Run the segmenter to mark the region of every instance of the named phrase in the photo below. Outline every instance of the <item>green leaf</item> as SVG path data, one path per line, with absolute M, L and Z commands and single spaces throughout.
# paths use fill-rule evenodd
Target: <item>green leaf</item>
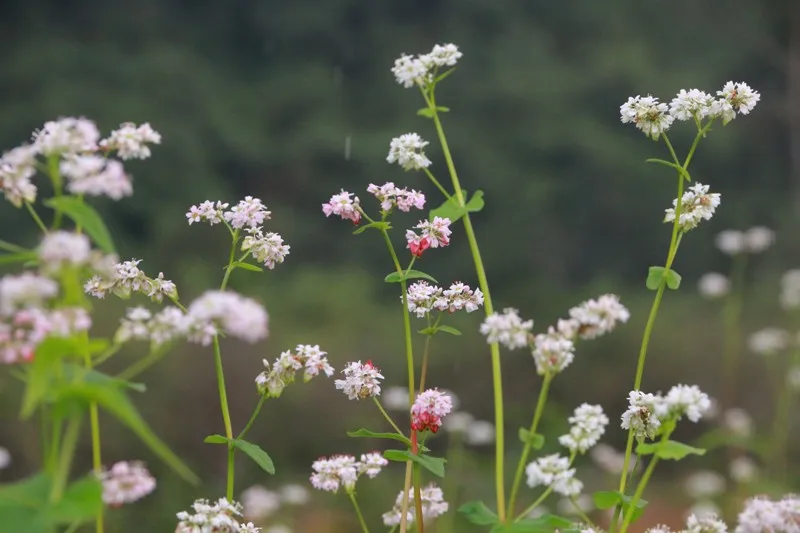
M 571 526 L 573 526 L 573 520 L 550 514 L 546 514 L 536 518 L 522 520 L 509 524 L 498 524 L 491 529 L 492 533 L 553 533 L 557 531 L 563 532 Z
M 437 280 L 428 274 L 417 270 L 410 269 L 402 274 L 396 271 L 386 275 L 384 281 L 388 283 L 398 283 L 410 279 L 425 279 L 438 284 Z
M 199 482 L 197 477 L 182 460 L 169 449 L 166 444 L 157 437 L 142 418 L 125 393 L 115 383 L 96 383 L 86 381 L 64 385 L 56 390 L 55 404 L 68 404 L 77 400 L 86 403 L 94 402 L 114 416 L 136 434 L 153 452 L 182 477 L 193 485 Z
M 383 221 L 379 221 L 377 222 L 369 223 L 353 231 L 353 234 L 356 235 L 360 234 L 367 230 L 367 229 L 372 228 L 387 230 L 391 229 L 391 223 Z
M 659 164 L 670 167 L 676 170 L 688 181 L 692 181 L 688 171 L 681 166 L 676 164 L 676 163 L 657 158 L 651 158 L 646 160 L 647 163 L 654 163 Z
M 44 202 L 48 207 L 62 212 L 70 218 L 86 232 L 103 251 L 110 254 L 115 252 L 115 248 L 110 234 L 102 219 L 96 210 L 81 199 L 70 196 L 60 196 L 62 197 L 49 199 Z
M 17 253 L 10 253 L 0 254 L 0 265 L 4 264 L 23 263 L 36 260 L 39 256 L 34 252 L 19 252 Z
M 595 506 L 600 510 L 610 509 L 616 506 L 621 500 L 619 491 L 597 491 L 592 495 Z
M 447 218 L 450 219 L 451 223 L 455 223 L 468 212 L 466 208 L 459 205 L 455 196 L 452 196 L 438 207 L 430 211 L 428 219 L 432 221 L 435 217 Z M 463 190 L 462 191 L 466 198 L 467 191 Z
M 462 335 L 461 331 L 453 327 L 445 325 L 441 325 L 436 328 L 436 329 L 452 335 L 458 336 Z
M 407 450 L 385 450 L 383 456 L 390 461 L 402 462 L 413 461 L 429 471 L 439 477 L 444 477 L 445 472 L 444 465 L 447 460 L 427 455 L 416 455 Z
M 680 275 L 674 270 L 671 269 L 667 271 L 667 275 L 666 279 L 667 287 L 672 290 L 677 290 L 679 287 L 682 279 Z
M 705 455 L 706 449 L 698 448 L 676 441 L 668 440 L 667 441 L 654 443 L 642 443 L 637 446 L 636 451 L 637 455 L 653 455 L 665 460 L 680 460 L 689 455 Z
M 537 450 L 541 449 L 544 445 L 545 441 L 545 437 L 541 434 L 535 433 L 531 435 L 529 430 L 525 428 L 519 428 L 519 439 L 525 444 L 529 444 L 533 449 Z
M 649 290 L 657 290 L 663 281 L 665 281 L 668 288 L 675 290 L 679 288 L 682 279 L 680 275 L 673 270 L 658 266 L 651 266 L 649 269 L 646 285 Z
M 483 190 L 477 190 L 470 199 L 466 203 L 466 210 L 469 212 L 478 212 L 482 210 L 485 204 L 483 197 Z M 466 195 L 466 191 L 464 194 Z
M 492 511 L 481 501 L 476 501 L 463 504 L 457 511 L 464 514 L 467 520 L 471 523 L 478 525 L 492 525 L 498 523 L 498 516 Z
M 434 114 L 433 110 L 429 108 L 422 108 L 417 111 L 417 116 L 422 116 L 428 118 L 433 118 Z M 450 112 L 449 108 L 445 107 L 437 106 L 436 109 L 437 113 Z
M 111 384 L 120 388 L 126 388 L 141 393 L 146 392 L 147 388 L 143 383 L 132 382 L 105 374 L 99 371 L 93 369 L 89 369 L 72 363 L 65 363 L 63 367 L 64 376 L 66 380 L 81 380 L 92 383 L 105 384 Z
M 346 436 L 353 437 L 374 438 L 394 440 L 401 442 L 411 447 L 411 441 L 406 437 L 397 433 L 387 433 L 389 432 L 378 433 L 362 428 L 355 431 L 348 431 Z
M 215 444 L 226 444 L 230 441 L 228 438 L 221 435 L 216 434 L 208 436 L 204 439 L 204 443 Z
M 233 265 L 235 268 L 239 268 L 245 270 L 256 272 L 263 272 L 263 268 L 249 263 L 241 262 L 234 262 Z
M 22 402 L 20 418 L 26 419 L 30 417 L 51 389 L 56 370 L 61 363 L 62 359 L 68 356 L 76 356 L 81 354 L 85 348 L 85 344 L 74 338 L 65 338 L 49 337 L 37 346 L 33 361 L 30 366 L 27 383 Z
M 68 487 L 61 500 L 46 510 L 45 515 L 49 523 L 56 524 L 69 524 L 89 522 L 103 509 L 102 492 L 102 484 L 92 473 L 82 479 L 75 482 Z
M 234 446 L 242 451 L 264 470 L 270 474 L 275 474 L 275 468 L 272 460 L 268 454 L 261 448 L 257 445 L 241 439 L 234 439 L 232 442 Z

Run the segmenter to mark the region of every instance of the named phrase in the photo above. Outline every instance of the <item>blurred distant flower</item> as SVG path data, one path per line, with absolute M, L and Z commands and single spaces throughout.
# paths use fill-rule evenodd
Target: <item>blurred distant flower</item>
M 729 472 L 732 479 L 738 483 L 744 484 L 752 482 L 759 475 L 759 467 L 753 460 L 748 457 L 743 455 L 732 460 L 729 466 Z
M 551 488 L 554 492 L 567 496 L 577 496 L 582 490 L 583 486 L 581 482 L 574 477 L 575 473 L 575 469 L 570 467 L 570 462 L 568 458 L 555 454 L 542 457 L 526 465 L 527 485 L 532 488 L 541 485 Z
M 457 433 L 466 434 L 470 426 L 475 420 L 472 414 L 462 411 L 458 412 L 454 412 L 448 416 L 446 418 L 443 422 L 443 426 L 446 431 L 450 433 Z
M 620 303 L 618 295 L 606 294 L 594 299 L 588 300 L 573 308 L 569 312 L 571 319 L 577 322 L 576 333 L 583 339 L 593 339 L 612 331 L 619 322 L 626 323 L 630 316 L 628 309 Z M 568 324 L 559 322 L 559 330 Z
M 450 226 L 451 222 L 449 218 L 442 218 L 437 216 L 431 221 L 421 221 L 414 227 L 421 230 L 418 236 L 413 230 L 407 230 L 406 235 L 407 247 L 414 256 L 421 257 L 425 250 L 432 248 L 445 247 L 449 245 L 451 232 Z
M 555 506 L 559 514 L 567 516 L 579 516 L 579 510 L 583 513 L 589 513 L 595 509 L 594 503 L 592 497 L 586 494 L 580 494 L 575 497 L 569 498 L 560 498 Z M 580 533 L 587 533 L 587 528 L 581 528 Z M 600 531 L 590 530 L 594 533 L 603 533 Z
M 435 518 L 447 512 L 449 507 L 448 503 L 444 500 L 442 490 L 433 483 L 421 489 L 422 510 L 423 518 L 426 520 Z M 404 491 L 401 490 L 396 498 L 394 507 L 388 512 L 382 515 L 384 525 L 392 527 L 400 524 L 402 516 L 402 504 L 404 497 Z M 414 505 L 410 505 L 407 514 L 407 524 L 413 524 L 416 518 L 416 510 Z M 409 489 L 408 497 L 411 502 L 414 498 L 413 489 Z
M 719 193 L 709 193 L 710 186 L 697 183 L 685 191 L 681 199 L 681 211 L 678 223 L 681 231 L 686 232 L 696 227 L 703 220 L 709 220 L 713 217 L 716 208 L 720 205 L 721 197 Z M 671 222 L 675 220 L 675 209 L 677 205 L 677 199 L 673 201 L 673 208 L 666 209 L 666 214 L 663 222 Z
M 272 525 L 263 530 L 263 533 L 293 533 L 292 529 L 289 526 L 281 524 L 275 524 L 277 525 Z
M 385 378 L 380 372 L 380 369 L 369 360 L 363 364 L 360 361 L 348 363 L 342 371 L 345 379 L 335 380 L 335 386 L 337 390 L 341 390 L 352 400 L 359 400 L 379 396 L 381 392 L 380 382 Z
M 749 499 L 738 516 L 738 523 L 733 533 L 756 533 L 773 532 L 788 533 L 796 531 L 800 520 L 800 497 L 793 495 L 786 495 L 781 500 L 773 501 L 763 496 L 759 496 Z
M 55 231 L 47 234 L 43 239 L 39 247 L 39 258 L 46 272 L 57 272 L 66 266 L 75 267 L 83 266 L 89 263 L 91 258 L 91 243 L 86 235 L 65 231 Z
M 260 522 L 267 518 L 280 508 L 280 499 L 277 493 L 271 491 L 260 485 L 255 485 L 248 488 L 241 493 L 240 500 L 242 505 L 244 519 L 251 521 Z
M 697 422 L 711 411 L 712 405 L 711 401 L 707 394 L 702 392 L 697 386 L 680 384 L 672 387 L 664 398 L 664 403 L 667 409 L 667 417 L 679 420 L 685 415 L 691 422 Z
M 729 408 L 723 414 L 723 427 L 733 435 L 742 438 L 749 438 L 753 433 L 753 421 L 751 416 L 744 409 L 738 408 Z
M 750 335 L 747 340 L 750 350 L 756 354 L 768 356 L 782 352 L 788 348 L 790 341 L 790 336 L 788 332 L 779 328 L 769 327 L 755 332 Z
M 768 249 L 773 243 L 775 239 L 775 234 L 773 230 L 762 226 L 755 226 L 747 230 L 744 234 L 744 240 L 746 249 L 749 253 L 754 254 L 762 253 Z
M 0 316 L 12 316 L 16 310 L 26 308 L 36 308 L 44 306 L 48 301 L 53 299 L 58 295 L 59 287 L 55 281 L 27 272 L 17 275 L 7 275 L 0 278 Z
M 388 182 L 380 186 L 373 184 L 368 185 L 367 191 L 375 196 L 381 204 L 382 211 L 389 212 L 395 207 L 404 212 L 409 212 L 412 207 L 419 209 L 423 209 L 425 204 L 425 195 L 415 190 L 410 191 L 406 188 L 397 188 L 393 182 Z
M 9 364 L 28 362 L 33 360 L 36 348 L 47 336 L 66 338 L 78 333 L 88 331 L 92 324 L 91 317 L 85 308 L 74 307 L 64 307 L 53 310 L 48 310 L 36 308 L 28 308 L 19 310 L 9 317 L 0 317 L 0 363 Z
M 608 444 L 603 443 L 599 443 L 591 449 L 590 456 L 594 463 L 602 470 L 609 474 L 616 475 L 622 472 L 624 461 L 624 453 L 618 451 Z
M 265 394 L 269 397 L 279 397 L 286 386 L 294 382 L 296 373 L 300 370 L 304 371 L 303 381 L 307 382 L 322 373 L 329 377 L 334 374 L 334 368 L 328 363 L 327 352 L 321 350 L 319 345 L 306 345 L 298 344 L 294 351 L 289 350 L 282 352 L 271 367 L 267 360 L 262 360 L 266 370 L 259 374 L 255 380 L 260 394 Z
M 722 511 L 712 502 L 700 502 L 704 505 L 695 504 L 692 508 L 692 513 L 687 517 L 685 533 L 727 533 L 728 529 L 727 524 L 718 518 L 718 514 Z
M 570 429 L 568 433 L 559 437 L 559 443 L 564 446 L 572 452 L 585 453 L 596 444 L 604 433 L 609 421 L 608 417 L 604 413 L 601 405 L 592 405 L 585 403 L 575 409 L 573 415 L 568 420 L 571 425 Z
M 800 365 L 794 364 L 788 369 L 786 377 L 786 383 L 790 390 L 796 392 L 800 391 Z
M 534 347 L 532 353 L 536 366 L 538 375 L 555 374 L 560 372 L 570 365 L 574 358 L 574 343 L 562 335 L 551 327 L 547 334 L 537 334 L 534 338 Z
M 237 337 L 250 343 L 254 343 L 267 337 L 268 333 L 268 316 L 265 308 L 254 300 L 229 291 L 221 291 L 213 290 L 204 293 L 188 306 L 188 315 L 195 323 L 212 325 L 233 337 Z M 209 338 L 196 339 L 205 344 Z
M 711 110 L 714 98 L 706 92 L 694 89 L 687 90 L 681 89 L 677 96 L 671 101 L 669 113 L 676 119 L 680 121 L 692 120 L 696 119 L 701 120 L 708 116 Z
M 95 123 L 84 118 L 77 118 L 69 117 L 47 122 L 33 134 L 33 145 L 37 151 L 45 156 L 88 152 L 96 150 L 100 135 Z
M 445 393 L 436 389 L 428 389 L 417 396 L 414 403 L 411 408 L 411 426 L 413 430 L 420 431 L 428 430 L 434 433 L 438 431 L 442 424 L 442 418 L 449 414 L 453 408 L 451 398 Z
M 12 458 L 10 453 L 5 447 L 0 447 L 0 470 L 6 469 L 12 463 Z
M 132 122 L 127 122 L 120 125 L 118 129 L 112 131 L 108 138 L 100 141 L 99 146 L 105 150 L 115 150 L 121 159 L 125 160 L 132 159 L 148 159 L 151 155 L 151 151 L 148 144 L 161 144 L 161 135 L 151 127 L 149 123 L 145 123 L 138 126 Z
M 643 97 L 642 96 L 631 97 L 620 107 L 621 123 L 632 123 L 646 135 L 654 140 L 658 140 L 661 134 L 667 131 L 675 119 L 673 116 L 668 113 L 668 104 L 660 103 L 658 98 L 650 96 Z
M 156 487 L 156 481 L 141 462 L 117 462 L 108 470 L 101 471 L 98 476 L 103 486 L 103 502 L 112 507 L 117 507 L 127 503 L 132 503 L 151 493 Z
M 684 482 L 686 493 L 691 499 L 698 500 L 712 498 L 725 492 L 726 486 L 725 477 L 715 471 L 709 470 L 698 470 L 689 475 Z
M 359 209 L 360 202 L 358 197 L 351 198 L 353 194 L 343 190 L 338 194 L 334 194 L 330 199 L 328 203 L 322 204 L 323 213 L 328 217 L 333 214 L 339 216 L 344 220 L 351 220 L 354 224 L 358 224 L 362 218 Z
M 358 464 L 358 470 L 359 474 L 365 474 L 370 478 L 375 478 L 389 462 L 384 458 L 380 452 L 371 452 L 366 454 L 362 454 L 360 457 L 360 461 Z
M 736 255 L 743 252 L 745 249 L 745 237 L 743 232 L 735 230 L 724 230 L 715 236 L 715 244 L 725 255 Z
M 756 105 L 760 99 L 760 93 L 752 89 L 748 84 L 741 82 L 735 83 L 729 80 L 717 94 L 720 98 L 714 102 L 711 112 L 711 116 L 718 116 L 722 118 L 723 124 L 726 124 L 735 118 L 737 114 L 748 115 Z
M 95 155 L 68 155 L 63 158 L 60 166 L 61 174 L 67 179 L 66 188 L 72 195 L 105 196 L 117 201 L 133 194 L 131 179 L 126 173 L 122 164 L 118 161 Z
M 381 396 L 382 400 L 382 404 L 386 409 L 393 410 L 404 411 L 408 412 L 410 408 L 408 388 L 394 386 L 386 389 Z
M 494 313 L 486 317 L 480 328 L 480 333 L 487 337 L 487 343 L 493 343 L 498 342 L 510 349 L 515 349 L 524 347 L 528 345 L 528 337 L 533 327 L 533 320 L 523 321 L 520 317 L 517 310 L 513 308 L 505 308 L 502 313 Z
M 698 288 L 700 295 L 708 299 L 718 299 L 723 297 L 728 294 L 730 287 L 730 281 L 725 275 L 714 272 L 710 272 L 702 275 L 698 282 Z
M 24 202 L 32 203 L 36 200 L 37 188 L 30 180 L 36 173 L 35 167 L 37 151 L 35 147 L 28 145 L 24 145 L 15 148 L 3 154 L 0 158 L 0 189 L 8 201 L 16 207 L 21 207 Z
M 785 272 L 781 278 L 781 282 L 780 303 L 784 309 L 789 310 L 800 308 L 800 269 L 793 269 Z
M 475 446 L 484 446 L 494 444 L 496 435 L 494 423 L 487 421 L 477 420 L 467 425 L 466 429 L 465 440 L 468 445 Z
M 389 152 L 386 159 L 389 164 L 396 163 L 401 166 L 404 170 L 420 170 L 430 166 L 431 162 L 425 154 L 424 149 L 430 142 L 425 141 L 416 133 L 408 133 L 392 139 L 390 146 Z M 369 192 L 375 194 L 375 192 L 368 189 Z M 424 196 L 422 200 L 424 203 Z
M 286 484 L 280 490 L 280 498 L 283 503 L 290 505 L 305 505 L 310 499 L 309 491 L 303 486 L 298 484 Z

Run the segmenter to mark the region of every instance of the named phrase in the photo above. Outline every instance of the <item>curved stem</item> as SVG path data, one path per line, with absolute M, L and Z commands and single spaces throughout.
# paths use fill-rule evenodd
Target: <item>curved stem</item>
M 360 524 L 362 529 L 363 533 L 369 533 L 369 530 L 367 526 L 359 506 L 356 498 L 354 492 L 348 490 L 348 495 L 353 505 Z
M 225 428 L 225 435 L 230 440 L 234 439 L 233 435 L 226 390 L 225 381 L 218 336 L 216 334 L 213 338 L 214 354 L 215 364 L 222 415 Z M 226 495 L 229 501 L 233 501 L 234 487 L 234 473 L 233 469 L 234 465 L 234 448 L 229 441 L 228 450 L 228 469 Z
M 507 512 L 509 516 L 513 515 L 516 499 L 525 470 L 526 464 L 532 445 L 532 439 L 535 434 L 546 403 L 550 385 L 554 376 L 552 373 L 547 372 L 544 377 L 542 385 L 533 417 L 529 432 L 529 437 L 523 448 L 517 467 L 515 476 L 510 495 Z
M 637 508 L 637 504 L 640 499 L 659 460 L 658 456 L 654 456 L 644 473 L 640 482 L 629 504 L 627 513 L 625 515 L 620 531 L 620 533 L 625 533 L 633 518 L 633 515 Z
M 47 234 L 49 230 L 40 217 L 31 203 L 26 201 L 24 204 L 27 210 L 32 217 L 36 224 L 39 229 L 45 234 Z
M 420 381 L 418 390 L 420 394 L 424 391 L 427 375 L 429 357 L 429 353 L 432 335 L 427 335 L 425 341 L 424 346 L 422 363 Z
M 373 397 L 373 400 L 376 405 L 381 413 L 384 417 L 398 434 L 405 437 L 403 433 L 399 428 L 394 422 L 393 420 L 383 407 L 377 397 Z
M 553 492 L 552 488 L 548 487 L 535 501 L 518 515 L 516 517 L 513 521 L 517 522 L 530 514 L 534 510 L 542 504 L 549 495 Z
M 426 174 L 430 180 L 438 189 L 442 193 L 445 198 L 449 200 L 451 196 L 443 186 L 439 182 L 430 171 L 427 167 L 423 168 L 423 169 Z
M 128 381 L 141 374 L 166 355 L 167 350 L 159 348 L 156 348 L 145 357 L 136 362 L 116 376 L 119 379 Z
M 245 426 L 242 430 L 237 437 L 237 439 L 243 439 L 255 421 L 260 412 L 267 397 L 265 394 L 260 397 L 259 401 L 250 418 Z

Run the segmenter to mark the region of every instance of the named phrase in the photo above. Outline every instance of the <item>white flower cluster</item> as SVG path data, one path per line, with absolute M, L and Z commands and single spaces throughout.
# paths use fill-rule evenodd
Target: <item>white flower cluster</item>
M 582 339 L 593 339 L 612 331 L 618 323 L 626 323 L 630 317 L 630 312 L 620 301 L 618 296 L 613 294 L 606 294 L 594 299 L 588 300 L 569 310 L 570 319 L 558 321 L 557 330 L 567 338 L 573 338 L 577 335 Z
M 534 345 L 532 353 L 536 365 L 537 373 L 540 375 L 559 373 L 569 366 L 574 359 L 574 345 L 573 341 L 567 338 L 554 328 L 550 327 L 547 334 L 537 334 L 534 339 Z
M 410 88 L 416 85 L 423 87 L 432 82 L 438 70 L 443 67 L 453 67 L 463 55 L 454 44 L 449 43 L 442 45 L 435 45 L 430 53 L 413 56 L 404 54 L 396 60 L 391 70 L 399 84 L 406 88 Z
M 37 346 L 48 337 L 70 337 L 76 333 L 88 331 L 92 324 L 91 316 L 85 309 L 76 307 L 67 307 L 49 310 L 34 307 L 20 309 L 10 315 L 0 317 L 0 363 L 10 364 L 26 362 L 33 360 Z
M 782 307 L 786 310 L 791 310 L 800 308 L 800 269 L 793 269 L 787 271 L 782 275 L 781 280 L 780 302 Z
M 573 415 L 568 420 L 571 425 L 569 433 L 559 437 L 559 443 L 564 446 L 572 452 L 581 453 L 585 453 L 596 444 L 604 433 L 609 421 L 608 417 L 604 413 L 601 405 L 592 405 L 585 403 L 575 409 Z
M 41 272 L 46 275 L 58 275 L 64 268 L 77 269 L 87 269 L 102 276 L 109 277 L 113 275 L 113 269 L 119 258 L 113 255 L 105 255 L 97 250 L 92 250 L 91 244 L 87 236 L 73 232 L 61 231 L 53 231 L 44 236 L 38 248 L 39 263 Z
M 533 320 L 523 321 L 520 317 L 517 310 L 513 308 L 505 308 L 502 313 L 494 313 L 486 317 L 480 328 L 480 333 L 487 337 L 487 343 L 500 343 L 512 350 L 524 347 L 528 345 L 528 338 L 533 327 Z
M 168 306 L 155 314 L 142 307 L 137 307 L 128 309 L 115 335 L 115 343 L 125 343 L 133 340 L 150 341 L 155 349 L 172 341 L 189 336 L 194 325 L 189 317 L 176 307 Z M 196 328 L 203 330 L 203 336 L 213 336 L 215 330 L 210 325 L 203 328 Z
M 710 186 L 697 183 L 683 193 L 681 201 L 681 209 L 678 222 L 679 227 L 682 232 L 686 232 L 697 227 L 702 220 L 710 220 L 713 216 L 717 207 L 720 205 L 721 197 L 719 193 L 709 193 Z M 664 223 L 673 222 L 675 218 L 678 199 L 673 200 L 673 208 L 669 208 L 665 210 L 665 214 Z
M 449 245 L 449 239 L 452 232 L 450 228 L 451 222 L 449 218 L 444 218 L 436 216 L 432 221 L 421 221 L 414 227 L 421 230 L 419 236 L 412 230 L 406 230 L 407 247 L 415 257 L 421 257 L 424 251 L 431 248 L 445 247 Z
M 698 282 L 698 291 L 705 299 L 718 299 L 727 295 L 730 289 L 730 281 L 725 275 L 715 272 L 710 272 L 702 275 Z
M 800 528 L 800 497 L 793 495 L 788 495 L 780 500 L 774 501 L 760 497 L 750 499 L 738 516 L 738 523 L 733 533 L 761 533 L 765 532 L 780 533 L 796 533 Z
M 369 360 L 362 365 L 361 361 L 348 363 L 342 371 L 344 379 L 335 380 L 335 386 L 337 390 L 341 390 L 351 400 L 358 400 L 378 396 L 382 393 L 380 383 L 384 378 L 379 369 Z
M 347 492 L 352 492 L 359 477 L 365 475 L 370 478 L 375 478 L 389 462 L 378 451 L 365 454 L 362 454 L 358 462 L 354 456 L 348 455 L 338 455 L 327 458 L 320 458 L 312 464 L 313 473 L 310 478 L 311 483 L 316 489 L 336 493 L 342 486 Z
M 425 204 L 425 195 L 419 191 L 413 190 L 410 191 L 406 188 L 399 188 L 392 182 L 388 182 L 380 186 L 371 183 L 366 190 L 376 197 L 380 203 L 382 211 L 389 212 L 395 207 L 404 212 L 409 212 L 412 207 L 418 209 L 423 209 Z
M 258 533 L 262 530 L 251 523 L 243 523 L 238 520 L 242 515 L 242 506 L 236 502 L 231 502 L 224 498 L 221 498 L 213 504 L 205 500 L 196 500 L 192 506 L 193 513 L 184 511 L 177 513 L 178 523 L 176 533 Z
M 256 301 L 233 292 L 231 291 L 208 291 L 192 302 L 188 308 L 188 314 L 195 324 L 212 324 L 215 329 L 223 331 L 227 334 L 241 339 L 250 343 L 254 343 L 265 338 L 268 334 L 268 316 L 266 310 Z M 210 337 L 200 336 L 200 342 L 206 344 L 211 341 Z
M 117 507 L 127 503 L 135 502 L 154 491 L 156 487 L 156 481 L 142 462 L 123 462 L 116 462 L 109 470 L 102 471 L 98 475 L 103 487 L 103 502 L 112 507 Z
M 421 489 L 420 493 L 422 505 L 422 511 L 423 519 L 427 520 L 435 518 L 443 514 L 448 511 L 449 505 L 444 499 L 442 490 L 433 483 Z M 402 505 L 404 497 L 404 491 L 401 490 L 396 498 L 394 507 L 389 511 L 382 515 L 384 525 L 391 527 L 399 525 L 402 520 Z M 408 524 L 413 524 L 416 519 L 416 510 L 413 504 L 408 507 L 406 520 Z M 410 502 L 414 499 L 413 489 L 410 489 L 407 496 Z
M 775 240 L 775 234 L 773 230 L 762 226 L 754 226 L 745 231 L 731 230 L 725 230 L 716 235 L 715 242 L 716 246 L 722 253 L 732 256 L 742 254 L 757 254 L 762 253 L 771 247 Z
M 80 155 L 70 154 L 63 157 L 60 166 L 61 173 L 67 180 L 67 191 L 74 195 L 106 196 L 114 200 L 119 200 L 133 194 L 131 179 L 126 173 L 121 162 L 98 155 Z
M 258 523 L 262 522 L 278 511 L 284 505 L 305 505 L 310 499 L 309 491 L 304 486 L 296 484 L 289 484 L 284 486 L 278 491 L 272 491 L 260 485 L 254 485 L 244 490 L 241 494 L 240 499 L 243 509 L 244 519 Z M 264 533 L 270 533 L 270 528 Z
M 429 143 L 425 141 L 416 133 L 408 133 L 392 139 L 390 146 L 389 152 L 386 159 L 389 164 L 396 163 L 401 166 L 404 170 L 420 170 L 430 166 L 431 162 L 424 153 L 424 149 Z M 384 208 L 385 212 L 389 210 Z
M 119 129 L 113 131 L 107 139 L 103 139 L 99 143 L 100 148 L 107 150 L 115 150 L 120 158 L 124 160 L 135 159 L 148 159 L 151 155 L 151 151 L 148 144 L 161 144 L 161 135 L 152 128 L 149 123 L 145 123 L 138 126 L 134 123 L 126 122 L 120 125 Z
M 685 416 L 692 422 L 697 422 L 711 410 L 711 401 L 707 394 L 703 393 L 697 386 L 675 385 L 668 392 L 666 396 L 638 391 L 630 391 L 629 396 L 629 407 L 622 415 L 622 428 L 632 430 L 638 439 L 648 438 L 653 439 L 658 433 L 659 429 L 663 423 L 669 420 L 679 420 Z
M 528 486 L 532 488 L 541 485 L 551 488 L 554 492 L 566 496 L 577 496 L 583 489 L 583 483 L 575 477 L 575 468 L 570 468 L 571 464 L 569 458 L 557 454 L 554 454 L 542 457 L 526 465 L 527 482 Z
M 294 352 L 288 350 L 281 353 L 272 366 L 264 358 L 263 363 L 266 370 L 260 373 L 255 380 L 259 393 L 271 397 L 280 397 L 285 387 L 294 382 L 296 374 L 299 370 L 304 370 L 303 381 L 307 382 L 322 373 L 329 377 L 333 375 L 335 369 L 329 364 L 326 356 L 327 352 L 321 350 L 318 345 L 301 345 L 296 347 Z
M 747 342 L 749 349 L 757 355 L 769 356 L 778 354 L 788 349 L 792 340 L 790 334 L 786 331 L 782 329 L 773 327 L 768 327 L 755 332 L 748 337 Z
M 94 276 L 87 281 L 83 288 L 86 293 L 98 298 L 103 298 L 110 292 L 122 298 L 127 299 L 134 292 L 142 293 L 155 302 L 161 302 L 165 296 L 170 299 L 174 300 L 178 298 L 177 288 L 172 281 L 164 279 L 164 275 L 160 272 L 157 278 L 149 278 L 138 266 L 141 260 L 131 259 L 131 260 L 115 264 L 113 270 L 113 277 L 105 279 L 98 275 Z
M 423 280 L 409 286 L 407 292 L 407 303 L 409 312 L 414 313 L 419 318 L 423 318 L 432 311 L 448 312 L 452 313 L 462 309 L 466 310 L 468 313 L 477 310 L 484 302 L 483 293 L 477 288 L 473 290 L 468 286 L 460 282 L 454 282 L 447 290 L 435 285 L 431 285 Z
M 686 525 L 686 529 L 681 533 L 727 533 L 728 529 L 727 525 L 714 514 L 710 515 L 700 516 L 693 514 L 687 518 Z
M 620 107 L 621 123 L 631 123 L 655 141 L 669 129 L 675 120 L 682 121 L 695 120 L 698 124 L 705 119 L 721 119 L 725 125 L 739 114 L 745 115 L 750 113 L 760 99 L 760 94 L 745 83 L 728 81 L 717 93 L 718 99 L 699 89 L 681 90 L 669 105 L 659 102 L 659 99 L 650 95 L 631 97 Z
M 327 218 L 332 214 L 340 217 L 344 220 L 351 220 L 354 224 L 358 224 L 361 219 L 361 212 L 359 211 L 360 201 L 357 196 L 351 199 L 352 194 L 343 190 L 341 192 L 332 196 L 328 202 L 322 205 L 323 212 Z

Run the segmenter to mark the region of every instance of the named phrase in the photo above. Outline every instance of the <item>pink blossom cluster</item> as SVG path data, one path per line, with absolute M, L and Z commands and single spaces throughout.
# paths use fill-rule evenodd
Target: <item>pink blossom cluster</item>
M 361 221 L 360 201 L 357 196 L 351 199 L 354 194 L 342 190 L 341 192 L 332 196 L 328 202 L 322 205 L 322 210 L 326 217 L 333 215 L 338 216 L 344 220 L 349 220 L 357 225 Z
M 389 462 L 378 452 L 372 452 L 361 455 L 360 460 L 351 455 L 335 455 L 328 458 L 320 458 L 312 464 L 313 473 L 310 478 L 311 483 L 316 489 L 335 493 L 342 487 L 349 492 L 353 492 L 356 482 L 362 474 L 370 478 L 376 477 Z
M 406 188 L 397 188 L 393 182 L 388 182 L 380 186 L 373 184 L 368 185 L 367 191 L 375 196 L 380 202 L 382 211 L 389 213 L 395 207 L 404 212 L 409 212 L 412 207 L 418 209 L 423 209 L 425 204 L 425 195 L 415 190 L 410 191 Z
M 428 430 L 434 433 L 438 431 L 442 424 L 442 419 L 453 410 L 453 406 L 452 399 L 446 394 L 436 389 L 428 389 L 417 396 L 414 403 L 411 408 L 411 426 L 414 431 L 423 431 Z
M 436 216 L 432 221 L 421 221 L 414 227 L 420 230 L 420 235 L 412 230 L 407 230 L 406 235 L 407 247 L 415 257 L 420 257 L 429 248 L 435 248 L 448 246 L 450 241 L 450 236 L 452 232 L 450 228 L 451 222 L 449 218 L 444 218 Z
M 432 311 L 436 311 L 453 313 L 461 309 L 472 312 L 478 309 L 484 302 L 484 297 L 479 288 L 473 289 L 460 282 L 455 282 L 447 289 L 431 284 L 425 281 L 420 281 L 409 285 L 407 292 L 407 303 L 409 312 L 415 313 L 417 317 L 422 318 Z

